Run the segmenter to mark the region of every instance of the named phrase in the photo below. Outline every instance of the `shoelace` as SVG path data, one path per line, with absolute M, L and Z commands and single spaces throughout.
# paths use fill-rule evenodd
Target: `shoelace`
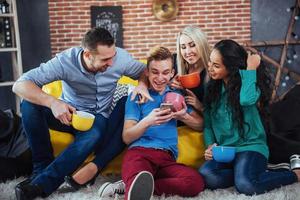
M 120 189 L 116 189 L 115 192 L 115 194 L 120 194 L 124 193 L 124 190 Z
M 115 189 L 114 193 L 117 194 L 124 194 L 124 188 L 121 182 L 116 189 L 115 187 Z

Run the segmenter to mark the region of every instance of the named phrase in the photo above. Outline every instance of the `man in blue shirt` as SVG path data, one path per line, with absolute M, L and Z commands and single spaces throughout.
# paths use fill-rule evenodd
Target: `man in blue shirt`
M 188 109 L 183 102 L 183 109 L 172 113 L 170 109 L 160 109 L 160 105 L 164 100 L 165 95 L 172 91 L 168 86 L 170 80 L 174 74 L 172 55 L 168 49 L 163 47 L 157 47 L 151 53 L 147 61 L 148 64 L 146 72 L 149 83 L 149 94 L 155 100 L 142 104 L 138 104 L 128 98 L 125 109 L 125 119 L 123 133 L 123 141 L 130 146 L 123 159 L 122 170 L 122 179 L 125 184 L 125 199 L 140 199 L 147 200 L 151 198 L 153 192 L 157 195 L 178 195 L 186 197 L 195 196 L 204 189 L 204 183 L 200 174 L 195 170 L 181 164 L 176 163 L 178 135 L 177 131 L 176 120 L 182 121 L 188 126 L 196 130 L 202 130 L 203 124 L 203 120 L 201 116 L 190 107 Z M 101 197 L 105 197 L 106 193 L 103 189 L 99 191 Z M 111 187 L 107 187 L 107 191 Z
M 109 111 L 118 80 L 123 74 L 137 80 L 143 72 L 145 65 L 133 59 L 125 50 L 115 47 L 115 41 L 109 32 L 102 28 L 93 28 L 84 35 L 82 42 L 82 47 L 76 47 L 68 49 L 58 54 L 52 59 L 36 68 L 29 71 L 19 78 L 13 87 L 13 91 L 24 99 L 21 106 L 22 118 L 26 134 L 27 134 L 32 152 L 33 162 L 34 167 L 33 174 L 28 180 L 17 185 L 15 191 L 18 200 L 31 199 L 40 196 L 44 197 L 49 195 L 59 187 L 63 182 L 65 176 L 71 174 L 80 166 L 90 153 L 94 151 L 97 145 L 107 145 L 103 150 L 103 167 L 116 155 L 121 151 L 124 146 L 120 138 L 109 131 L 108 121 L 122 121 L 123 105 L 115 107 L 120 114 L 109 119 L 110 115 Z M 54 159 L 49 134 L 49 128 L 61 131 L 71 132 L 75 137 L 75 141 L 64 150 L 58 157 Z M 70 124 L 72 113 L 76 112 L 76 110 L 80 110 L 89 112 L 95 115 L 95 120 L 91 129 L 84 132 L 76 131 Z M 57 80 L 62 80 L 63 93 L 59 100 L 42 91 L 42 86 Z M 107 141 L 108 137 L 110 142 L 107 144 L 103 144 L 103 140 Z M 120 116 L 122 119 L 115 119 Z

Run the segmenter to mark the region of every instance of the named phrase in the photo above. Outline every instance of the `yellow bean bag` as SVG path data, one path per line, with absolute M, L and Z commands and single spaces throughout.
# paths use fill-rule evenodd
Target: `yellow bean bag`
M 193 130 L 185 126 L 178 128 L 178 150 L 179 152 L 177 162 L 182 163 L 188 166 L 192 167 L 196 169 L 203 163 L 204 159 L 204 151 L 205 149 L 203 139 L 203 134 Z M 56 156 L 66 148 L 74 140 L 73 136 L 69 133 L 52 130 L 50 128 L 50 139 L 52 143 L 54 154 Z M 102 171 L 102 175 L 116 174 L 120 174 L 121 170 L 122 159 L 125 151 L 124 151 L 110 162 L 106 168 Z M 42 87 L 44 91 L 58 98 L 62 94 L 61 85 L 61 81 L 56 81 Z M 118 83 L 121 84 L 128 84 L 137 85 L 137 81 L 135 81 L 127 77 L 122 77 Z M 92 155 L 85 161 L 87 162 L 92 160 L 94 156 Z
M 205 148 L 203 134 L 202 132 L 198 132 L 186 126 L 180 126 L 182 127 L 178 127 L 178 155 L 177 162 L 180 163 L 184 164 L 193 168 L 198 169 L 205 160 L 204 158 L 204 154 Z

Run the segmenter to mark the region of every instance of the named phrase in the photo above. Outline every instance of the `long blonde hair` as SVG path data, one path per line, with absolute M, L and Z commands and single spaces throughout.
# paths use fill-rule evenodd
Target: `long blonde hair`
M 181 54 L 180 39 L 181 35 L 185 35 L 191 38 L 194 42 L 197 50 L 200 55 L 200 59 L 197 62 L 197 67 L 199 68 L 202 66 L 204 66 L 206 70 L 208 67 L 209 58 L 210 52 L 210 48 L 206 35 L 198 26 L 190 25 L 184 28 L 178 35 L 177 40 L 177 71 L 179 75 L 180 75 L 186 74 L 187 69 L 189 68 L 189 64 L 185 61 Z

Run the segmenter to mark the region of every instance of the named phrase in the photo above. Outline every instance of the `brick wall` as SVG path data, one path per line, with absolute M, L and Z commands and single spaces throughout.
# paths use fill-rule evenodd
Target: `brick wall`
M 152 0 L 81 0 L 49 0 L 49 11 L 51 39 L 52 55 L 71 46 L 79 45 L 82 36 L 90 27 L 90 6 L 122 6 L 123 12 L 123 40 L 124 48 L 128 50 L 135 58 L 140 59 L 145 58 L 149 49 L 155 45 L 161 44 L 169 48 L 174 52 L 176 48 L 176 35 L 185 25 L 194 24 L 200 26 L 207 35 L 211 46 L 217 41 L 221 39 L 231 38 L 241 42 L 250 41 L 250 33 L 251 27 L 250 20 L 250 0 L 178 0 L 179 8 L 179 12 L 177 18 L 169 22 L 162 22 L 156 19 L 152 13 Z

